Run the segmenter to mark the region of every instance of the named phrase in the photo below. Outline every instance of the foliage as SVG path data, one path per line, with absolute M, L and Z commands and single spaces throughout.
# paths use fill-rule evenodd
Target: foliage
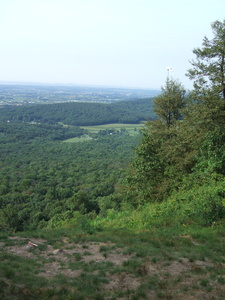
M 154 101 L 154 108 L 159 118 L 158 120 L 146 122 L 142 131 L 142 137 L 140 145 L 136 148 L 136 157 L 133 164 L 133 170 L 128 178 L 128 184 L 132 186 L 131 190 L 135 189 L 139 191 L 137 196 L 139 205 L 142 201 L 156 201 L 154 200 L 161 201 L 167 197 L 171 192 L 180 182 L 180 174 L 186 169 L 190 169 L 191 163 L 189 157 L 186 157 L 187 147 L 188 142 L 183 143 L 183 139 L 185 134 L 185 125 L 179 121 L 185 104 L 184 90 L 181 84 L 171 79 L 167 79 L 165 87 L 162 88 L 162 94 L 156 97 Z M 180 157 L 182 156 L 186 161 L 181 162 Z M 132 200 L 136 202 L 137 200 Z
M 155 118 L 152 109 L 152 99 L 139 99 L 141 100 L 125 101 L 110 104 L 81 102 L 52 104 L 47 105 L 25 106 L 17 106 L 1 108 L 0 111 L 0 121 L 5 122 L 27 122 L 51 124 L 57 124 L 60 122 L 68 125 L 79 126 L 86 126 L 116 123 L 129 123 L 133 124 L 150 119 Z
M 66 128 L 61 125 L 32 124 L 24 123 L 9 123 L 11 122 L 6 123 L 0 122 L 0 130 L 1 144 L 12 142 L 17 142 L 22 141 L 25 143 L 29 142 L 32 140 L 38 140 L 42 142 L 45 141 L 57 141 L 68 139 L 74 137 L 79 137 L 87 133 L 87 131 L 76 126 Z
M 202 290 L 197 294 L 196 289 L 204 289 L 205 295 L 211 292 L 211 297 L 215 296 L 213 289 L 215 285 L 220 298 L 224 298 L 224 267 L 224 251 L 223 246 L 225 218 L 225 121 L 223 67 L 223 53 L 219 47 L 224 45 L 224 23 L 216 21 L 212 25 L 215 35 L 213 40 L 204 39 L 203 49 L 196 49 L 197 61 L 192 63 L 195 69 L 189 71 L 189 76 L 200 81 L 195 83 L 195 89 L 184 97 L 184 89 L 180 84 L 172 79 L 167 79 L 166 84 L 162 89 L 162 94 L 155 98 L 154 107 L 159 119 L 146 122 L 142 130 L 142 135 L 136 150 L 136 155 L 126 177 L 124 170 L 133 158 L 132 150 L 138 143 L 138 135 L 130 136 L 127 131 L 108 128 L 90 135 L 92 139 L 82 143 L 62 143 L 66 140 L 84 135 L 88 132 L 78 127 L 57 125 L 58 121 L 70 124 L 104 123 L 110 114 L 109 122 L 138 119 L 143 120 L 143 114 L 137 109 L 138 113 L 132 116 L 133 108 L 138 107 L 141 102 L 118 103 L 114 106 L 93 106 L 89 103 L 76 106 L 69 104 L 49 106 L 45 114 L 41 106 L 27 109 L 13 108 L 9 110 L 1 110 L 0 119 L 5 120 L 10 117 L 10 122 L 2 122 L 0 129 L 1 144 L 0 173 L 0 238 L 5 249 L 14 239 L 7 240 L 7 232 L 34 230 L 33 234 L 40 238 L 45 236 L 49 243 L 56 248 L 66 243 L 70 247 L 73 242 L 85 242 L 83 248 L 88 249 L 88 241 L 102 242 L 97 255 L 103 255 L 104 261 L 97 264 L 93 261 L 85 262 L 82 258 L 81 251 L 73 252 L 75 259 L 68 253 L 60 270 L 64 270 L 65 262 L 69 262 L 70 271 L 83 270 L 75 279 L 61 274 L 46 280 L 40 279 L 41 265 L 32 260 L 28 260 L 29 266 L 24 261 L 9 253 L 1 254 L 0 283 L 0 295 L 4 297 L 18 294 L 18 298 L 54 298 L 101 299 L 110 297 L 114 299 L 125 297 L 134 299 L 145 298 L 149 296 L 172 299 L 171 290 L 174 290 L 174 283 L 182 282 L 182 276 L 174 278 L 168 271 L 172 270 L 172 264 L 184 274 L 185 281 L 181 290 L 175 292 L 175 298 L 179 298 L 187 288 L 187 280 L 191 277 L 192 293 L 197 298 L 204 296 Z M 122 281 L 128 273 L 127 282 L 134 279 L 141 284 L 133 290 L 128 287 L 112 290 L 107 295 L 104 284 L 108 285 L 110 276 L 115 281 L 115 273 Z M 114 259 L 120 250 L 127 257 L 120 266 L 108 261 L 111 254 Z M 42 262 L 50 264 L 50 259 L 56 260 L 43 255 Z M 163 275 L 157 271 L 168 265 Z M 207 76 L 210 84 L 201 86 Z M 23 232 L 23 236 L 30 237 L 31 232 Z M 22 270 L 24 276 L 20 276 L 16 268 Z M 198 284 L 193 287 L 193 276 Z M 47 245 L 42 245 L 40 249 L 47 249 Z M 39 251 L 33 257 L 42 256 Z M 33 268 L 37 269 L 35 274 L 30 272 Z M 158 269 L 151 266 L 158 263 Z M 76 121 L 76 111 L 80 114 Z M 119 251 L 112 252 L 117 246 Z M 91 255 L 87 250 L 84 255 Z M 33 125 L 26 122 L 37 122 Z M 98 109 L 100 114 L 96 117 Z
M 218 226 L 207 228 L 193 226 L 163 226 L 140 230 L 142 229 L 109 228 L 90 234 L 71 228 L 41 230 L 19 233 L 12 235 L 0 234 L 1 251 L 0 256 L 0 299 L 122 299 L 146 299 L 150 298 L 173 299 L 189 298 L 200 299 L 211 298 L 224 299 L 224 246 L 223 242 L 224 236 L 224 227 Z M 39 245 L 34 248 L 28 248 L 27 243 L 30 239 Z
M 76 223 L 76 213 L 87 214 L 93 211 L 97 213 L 120 204 L 121 200 L 118 196 L 112 196 L 115 191 L 115 186 L 123 175 L 123 170 L 132 156 L 132 150 L 138 141 L 138 136 L 130 136 L 125 133 L 109 135 L 95 134 L 97 138 L 81 143 L 63 143 L 62 141 L 71 136 L 78 136 L 84 133 L 84 130 L 76 127 L 64 127 L 57 125 L 29 124 L 23 123 L 19 124 L 7 123 L 1 125 L 1 140 L 0 147 L 1 151 L 0 166 L 0 230 L 18 231 L 19 230 L 63 226 L 72 219 L 74 224 Z M 116 202 L 109 201 L 114 198 Z
M 181 85 L 177 85 L 178 91 L 172 88 L 177 82 L 167 79 L 165 87 L 161 89 L 163 93 L 154 99 L 154 107 L 159 120 L 147 122 L 144 127 L 140 144 L 137 148 L 135 159 L 127 179 L 127 192 L 132 203 L 141 209 L 140 204 L 146 203 L 163 202 L 158 204 L 150 205 L 149 221 L 145 224 L 170 224 L 174 222 L 181 224 L 195 223 L 205 226 L 211 225 L 215 222 L 219 222 L 225 217 L 224 194 L 224 150 L 225 140 L 224 136 L 225 126 L 225 117 L 223 90 L 224 86 L 222 69 L 224 65 L 223 54 L 218 47 L 224 44 L 224 24 L 216 22 L 212 25 L 217 36 L 211 43 L 206 37 L 204 43 L 205 48 L 194 50 L 198 57 L 197 63 L 193 63 L 195 70 L 189 71 L 194 79 L 198 74 L 201 82 L 203 76 L 208 76 L 212 86 L 198 86 L 184 98 L 182 98 L 183 92 Z M 201 63 L 201 59 L 205 59 L 206 64 Z
M 93 221 L 93 226 L 104 228 L 117 228 L 144 229 L 155 227 L 174 226 L 189 226 L 187 225 L 209 226 L 219 224 L 222 222 L 225 217 L 225 180 L 218 182 L 218 181 L 209 177 L 200 178 L 194 177 L 194 179 L 192 174 L 191 178 L 187 178 L 183 185 L 183 188 L 178 191 L 172 193 L 172 195 L 162 202 L 158 203 L 146 203 L 141 205 L 136 209 L 131 206 L 124 205 L 119 211 L 115 209 L 109 209 L 106 216 L 102 217 L 101 215 L 97 216 Z M 193 188 L 193 182 L 199 182 Z
M 198 69 L 193 76 L 209 76 L 210 85 L 204 85 L 200 88 L 196 83 L 194 90 L 186 95 L 182 84 L 171 78 L 167 79 L 160 95 L 154 99 L 154 103 L 150 100 L 141 100 L 111 104 L 83 103 L 69 103 L 29 107 L 13 107 L 0 110 L 0 135 L 1 139 L 0 148 L 1 152 L 0 165 L 0 230 L 13 231 L 41 228 L 73 227 L 90 234 L 103 227 L 111 227 L 148 228 L 152 226 L 170 225 L 175 223 L 179 225 L 195 224 L 207 226 L 223 222 L 224 215 L 225 118 L 224 99 L 219 80 L 221 73 L 216 76 L 218 61 L 218 47 L 224 43 L 222 23 L 214 22 L 216 36 L 212 43 L 205 37 L 204 48 L 196 50 L 198 62 L 206 58 L 206 64 L 194 64 Z M 140 121 L 152 115 L 152 103 L 158 119 L 148 120 L 143 127 L 140 141 L 138 135 L 131 136 L 124 128 L 118 130 L 113 127 L 91 133 L 73 124 L 101 124 L 129 120 L 130 123 Z M 77 142 L 79 138 L 87 133 L 90 138 L 83 143 Z M 126 176 L 124 171 L 131 159 L 133 161 Z M 136 154 L 133 160 L 133 150 L 136 146 Z M 66 144 L 62 141 L 74 141 Z M 207 72 L 202 74 L 204 67 Z
M 161 183 L 163 179 L 163 175 L 165 166 L 163 160 L 161 159 L 160 152 L 161 146 L 163 142 L 163 135 L 159 136 L 157 128 L 158 122 L 153 123 L 147 122 L 142 132 L 142 137 L 140 145 L 136 148 L 137 157 L 133 163 L 133 167 L 127 179 L 128 183 L 131 188 L 130 192 L 134 191 L 134 195 L 138 191 L 136 203 L 140 204 L 151 196 L 153 198 L 157 199 L 158 195 L 157 186 Z
M 185 98 L 185 91 L 182 85 L 173 79 L 171 78 L 167 78 L 166 82 L 164 87 L 162 87 L 162 93 L 154 99 L 154 110 L 156 114 L 167 126 L 168 127 L 169 127 L 174 124 L 173 123 L 181 118 L 181 111 L 184 106 Z
M 225 164 L 225 135 L 223 130 L 222 132 L 222 128 L 216 128 L 216 130 L 212 132 L 208 132 L 199 150 L 198 156 L 196 158 L 196 165 L 195 169 L 197 174 L 197 172 L 201 172 L 204 174 L 210 174 L 210 175 L 218 178 L 222 178 L 225 174 L 224 166 Z
M 196 60 L 191 61 L 193 68 L 188 70 L 187 76 L 191 79 L 195 79 L 195 89 L 209 88 L 213 88 L 214 90 L 222 95 L 223 99 L 225 99 L 225 20 L 221 22 L 217 20 L 211 24 L 212 29 L 214 37 L 211 41 L 206 37 L 203 38 L 202 48 L 196 48 L 192 51 L 196 56 Z

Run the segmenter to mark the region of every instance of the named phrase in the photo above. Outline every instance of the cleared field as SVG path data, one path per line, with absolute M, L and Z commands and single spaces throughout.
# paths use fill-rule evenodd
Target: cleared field
M 138 133 L 138 131 L 142 128 L 143 124 L 122 124 L 119 123 L 115 124 L 110 124 L 94 126 L 82 126 L 80 127 L 87 130 L 91 133 L 97 133 L 101 130 L 113 129 L 116 130 L 121 131 L 119 130 L 124 129 L 127 131 L 131 134 L 133 135 Z
M 86 129 L 90 134 L 97 133 L 102 130 L 109 130 L 111 129 L 119 131 L 123 130 L 127 130 L 126 131 L 129 135 L 134 136 L 139 134 L 141 127 L 142 129 L 143 124 L 105 124 L 107 125 L 89 126 L 81 126 L 81 128 Z M 74 143 L 87 141 L 93 139 L 87 134 L 80 137 L 77 137 L 65 140 L 64 142 Z M 70 126 L 68 125 L 67 125 L 63 124 L 63 126 Z
M 80 137 L 76 137 L 69 139 L 65 140 L 64 142 L 74 143 L 87 141 L 92 139 L 90 136 L 86 135 Z

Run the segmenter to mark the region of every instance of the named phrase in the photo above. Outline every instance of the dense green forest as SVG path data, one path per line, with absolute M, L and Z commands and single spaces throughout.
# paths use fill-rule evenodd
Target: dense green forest
M 76 126 L 66 128 L 60 125 L 33 124 L 23 123 L 5 123 L 1 122 L 0 125 L 0 144 L 6 144 L 10 142 L 19 142 L 24 143 L 37 140 L 41 141 L 41 142 L 53 140 L 63 140 L 68 139 L 74 137 L 80 137 L 88 132 L 83 129 Z
M 1 172 L 0 197 L 0 229 L 22 230 L 45 226 L 50 219 L 71 218 L 76 211 L 84 213 L 99 212 L 119 205 L 119 201 L 113 196 L 115 185 L 122 173 L 124 168 L 132 156 L 132 150 L 136 145 L 138 137 L 133 137 L 124 132 L 112 135 L 95 134 L 93 139 L 84 143 L 66 143 L 62 141 L 74 136 L 78 137 L 86 132 L 78 127 L 70 127 L 64 128 L 60 126 L 17 123 L 2 123 L 1 127 L 1 149 L 0 168 Z
M 51 104 L 47 105 L 25 106 L 15 106 L 5 107 L 0 109 L 0 121 L 4 122 L 8 121 L 13 122 L 31 122 L 52 124 L 56 124 L 59 122 L 70 125 L 78 126 L 97 125 L 113 123 L 138 123 L 145 120 L 154 118 L 154 114 L 152 110 L 153 99 L 138 99 L 140 100 L 124 101 L 116 103 L 107 104 L 99 103 L 90 103 L 84 102 Z
M 193 49 L 197 59 L 192 61 L 192 68 L 187 71 L 187 76 L 194 81 L 194 89 L 188 93 L 178 80 L 168 77 L 162 89 L 161 94 L 152 99 L 139 100 L 112 104 L 84 103 L 71 103 L 4 108 L 0 110 L 1 159 L 0 212 L 0 228 L 14 231 L 48 227 L 70 226 L 80 214 L 86 217 L 87 223 L 94 228 L 107 226 L 146 227 L 163 224 L 195 224 L 209 226 L 223 223 L 225 212 L 224 200 L 225 196 L 225 54 L 225 23 L 215 21 L 212 25 L 214 37 L 211 41 L 205 37 L 201 48 Z M 137 123 L 146 119 L 141 135 L 131 136 L 126 131 L 102 132 L 91 136 L 91 140 L 84 143 L 65 143 L 65 139 L 83 136 L 87 131 L 76 126 L 124 122 Z
M 1 172 L 0 199 L 0 228 L 10 230 L 21 230 L 39 228 L 47 226 L 54 226 L 62 220 L 68 220 L 74 217 L 74 213 L 78 212 L 84 214 L 104 214 L 108 208 L 119 208 L 122 200 L 115 193 L 116 186 L 133 155 L 133 150 L 140 136 L 130 136 L 125 129 L 118 130 L 108 129 L 92 134 L 76 125 L 86 125 L 101 124 L 126 121 L 131 123 L 144 120 L 152 115 L 152 99 L 123 102 L 114 104 L 82 103 L 68 103 L 17 107 L 19 106 L 12 106 L 0 109 L 0 146 L 1 150 L 0 167 Z M 68 139 L 81 137 L 88 133 L 90 140 L 83 143 L 64 143 Z M 69 125 L 65 127 L 62 123 Z
M 149 100 L 140 100 L 114 104 L 72 103 L 27 107 L 0 108 L 0 295 L 1 299 L 140 299 L 224 299 L 225 287 L 224 250 L 225 226 L 225 20 L 212 22 L 213 39 L 204 38 L 201 48 L 193 49 L 196 59 L 191 62 L 192 67 L 187 72 L 187 76 L 194 81 L 193 91 L 186 91 L 183 85 L 172 77 L 168 76 L 159 95 Z M 123 127 L 98 127 L 82 129 L 78 125 L 104 124 L 114 122 L 138 122 L 148 119 L 141 124 L 133 124 L 133 132 Z

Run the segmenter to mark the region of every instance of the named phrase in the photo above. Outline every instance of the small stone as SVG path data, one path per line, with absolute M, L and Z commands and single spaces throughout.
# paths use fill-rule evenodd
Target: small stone
M 57 249 L 53 251 L 53 253 L 54 255 L 63 253 L 65 252 L 61 249 Z

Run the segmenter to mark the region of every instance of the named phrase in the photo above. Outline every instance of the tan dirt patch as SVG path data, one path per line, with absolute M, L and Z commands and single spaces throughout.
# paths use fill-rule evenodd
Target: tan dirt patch
M 198 268 L 203 269 L 215 266 L 210 260 L 202 261 L 198 260 L 191 262 L 186 258 L 179 257 L 179 260 L 171 261 L 166 265 L 162 262 L 151 263 L 149 256 L 143 264 L 139 266 L 136 272 L 139 276 L 135 277 L 132 273 L 120 272 L 114 274 L 110 274 L 109 270 L 106 274 L 109 283 L 103 285 L 103 290 L 111 292 L 115 292 L 119 290 L 125 291 L 130 290 L 135 290 L 144 282 L 153 276 L 157 274 L 159 288 L 161 284 L 165 284 L 170 281 L 175 282 L 167 288 L 163 299 L 186 300 L 205 299 L 203 300 L 216 299 L 213 294 L 219 295 L 222 300 L 225 292 L 225 286 L 213 281 L 209 278 L 210 283 L 213 287 L 212 291 L 203 290 L 200 285 L 200 280 L 206 276 L 197 275 L 192 273 Z M 58 249 L 54 249 L 51 245 L 47 245 L 46 249 L 39 247 L 41 245 L 47 244 L 47 240 L 31 238 L 30 241 L 38 245 L 37 247 L 27 244 L 28 239 L 17 237 L 10 237 L 10 240 L 15 240 L 14 245 L 6 246 L 4 242 L 0 244 L 4 251 L 27 258 L 31 258 L 37 260 L 41 258 L 44 260 L 41 272 L 37 275 L 47 278 L 51 278 L 60 274 L 72 278 L 80 276 L 83 271 L 82 268 L 78 270 L 70 270 L 68 262 L 76 262 L 76 254 L 79 254 L 81 257 L 80 261 L 84 263 L 95 262 L 110 262 L 115 266 L 122 266 L 124 262 L 130 259 L 131 255 L 122 254 L 122 249 L 111 247 L 116 245 L 112 243 L 96 243 L 92 242 L 78 243 L 70 243 L 68 238 L 62 238 L 64 245 Z M 158 299 L 158 297 L 150 287 L 149 288 L 147 299 Z M 106 251 L 101 251 L 103 246 L 107 247 Z M 98 274 L 99 270 L 96 270 L 92 272 Z M 194 293 L 190 295 L 189 288 Z M 127 299 L 121 296 L 120 300 Z M 198 286 L 197 290 L 194 286 Z M 180 296 L 182 293 L 182 299 Z
M 108 276 L 107 276 L 110 282 L 104 287 L 108 290 L 116 291 L 121 290 L 126 290 L 137 289 L 140 284 L 140 279 L 132 276 L 131 274 L 124 273 L 121 273 L 117 274 L 113 274 L 115 275 L 108 274 Z

